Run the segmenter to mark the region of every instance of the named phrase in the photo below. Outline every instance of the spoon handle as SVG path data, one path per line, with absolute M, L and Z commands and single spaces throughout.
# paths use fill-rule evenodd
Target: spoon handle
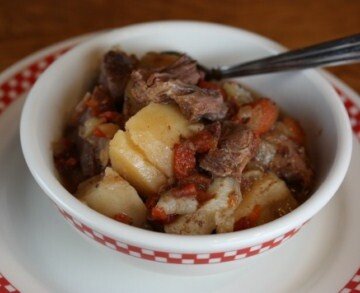
M 265 73 L 310 68 L 328 65 L 336 65 L 360 60 L 360 34 L 355 35 L 314 45 L 307 47 L 252 61 L 232 66 L 225 66 L 213 69 L 207 72 L 207 79 L 217 79 L 244 76 Z

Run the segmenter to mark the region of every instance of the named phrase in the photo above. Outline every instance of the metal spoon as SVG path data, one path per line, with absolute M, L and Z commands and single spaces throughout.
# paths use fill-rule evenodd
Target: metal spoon
M 213 79 L 217 80 L 225 78 L 238 77 L 259 74 L 293 70 L 343 64 L 344 63 L 351 63 L 360 60 L 360 34 L 354 35 L 335 40 L 329 41 L 303 48 L 252 61 L 240 64 L 229 66 L 224 66 L 209 69 L 199 64 L 199 66 L 205 73 L 207 81 Z

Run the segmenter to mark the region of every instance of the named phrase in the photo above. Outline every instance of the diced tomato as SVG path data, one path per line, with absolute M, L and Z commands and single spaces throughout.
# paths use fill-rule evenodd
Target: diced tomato
M 195 184 L 191 183 L 177 187 L 174 188 L 170 190 L 171 194 L 175 197 L 195 197 L 197 194 L 197 189 Z
M 183 185 L 191 183 L 195 184 L 197 189 L 200 190 L 207 190 L 209 186 L 211 183 L 211 179 L 205 176 L 198 173 L 194 173 L 187 177 L 182 179 L 179 181 L 179 185 Z
M 153 209 L 152 207 L 151 214 L 151 218 L 154 220 L 163 221 L 167 220 L 168 215 L 165 212 L 161 207 L 156 207 L 156 205 Z
M 148 220 L 153 223 L 153 224 L 162 226 L 162 225 L 170 223 L 176 219 L 177 215 L 167 215 L 164 210 L 160 207 L 157 207 L 156 205 L 159 199 L 159 195 L 154 195 L 149 197 L 148 197 L 145 203 L 145 205 L 149 212 L 148 216 Z
M 116 214 L 113 218 L 117 221 L 121 222 L 125 224 L 131 225 L 133 222 L 132 218 L 129 216 L 123 213 L 118 213 L 120 214 Z
M 121 115 L 118 112 L 114 111 L 106 111 L 104 112 L 99 114 L 100 119 L 101 118 L 105 118 L 106 120 L 106 122 L 117 122 L 119 119 Z
M 198 202 L 201 204 L 213 198 L 213 195 L 210 194 L 203 190 L 198 190 L 197 193 L 197 197 L 196 197 Z
M 97 127 L 93 130 L 93 135 L 99 137 L 105 137 L 103 138 L 107 137 L 106 134 Z
M 204 81 L 206 80 L 200 80 L 198 84 L 199 87 L 202 88 L 207 89 L 216 90 L 220 91 L 221 94 L 224 99 L 226 99 L 226 93 L 224 89 L 218 84 L 214 82 Z
M 91 109 L 93 115 L 96 116 L 98 115 L 99 111 L 99 101 L 95 100 L 97 99 L 91 98 L 87 100 L 85 104 L 89 109 Z
M 217 144 L 217 140 L 211 132 L 205 129 L 195 134 L 191 139 L 195 147 L 197 153 L 204 153 L 208 152 L 208 151 L 216 148 Z
M 249 215 L 241 218 L 234 224 L 234 231 L 238 231 L 247 229 L 256 226 L 260 216 L 261 212 L 261 208 L 259 205 L 255 205 L 253 209 Z
M 193 144 L 186 141 L 174 145 L 174 174 L 176 178 L 177 179 L 181 179 L 186 177 L 190 175 L 194 170 L 196 165 L 195 150 Z
M 154 224 L 156 226 L 160 226 L 171 223 L 172 222 L 178 217 L 176 216 L 178 215 L 174 214 L 167 215 L 164 210 L 160 207 L 157 207 L 155 202 L 155 204 L 150 210 L 150 215 L 148 216 L 148 220 Z M 145 205 L 149 208 L 147 204 Z
M 285 125 L 289 132 L 289 137 L 298 144 L 300 145 L 304 145 L 305 141 L 305 134 L 299 122 L 292 118 L 288 116 L 285 116 L 282 120 L 283 124 Z

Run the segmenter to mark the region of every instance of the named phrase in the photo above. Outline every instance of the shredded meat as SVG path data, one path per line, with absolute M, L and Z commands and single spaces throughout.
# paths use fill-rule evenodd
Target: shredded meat
M 200 167 L 210 172 L 217 177 L 225 177 L 230 176 L 235 178 L 240 181 L 242 172 L 246 165 L 256 153 L 259 143 L 259 138 L 250 130 L 240 125 L 231 123 L 226 125 L 220 139 L 217 149 L 211 151 L 200 160 Z
M 127 90 L 124 107 L 124 115 L 129 116 L 134 114 L 143 107 L 151 102 L 166 103 L 173 101 L 178 105 L 181 111 L 190 121 L 194 122 L 199 121 L 202 117 L 213 121 L 223 119 L 226 115 L 227 111 L 227 107 L 220 92 L 216 90 L 202 89 L 194 85 L 187 84 L 179 80 L 172 79 L 165 81 L 155 75 L 159 73 L 152 74 L 145 70 L 136 70 L 132 72 L 130 81 L 127 87 Z
M 99 81 L 104 87 L 108 89 L 112 97 L 117 101 L 121 102 L 124 92 L 124 90 L 129 79 L 131 71 L 133 70 L 138 60 L 132 55 L 130 56 L 123 52 L 119 51 L 109 51 L 104 57 L 101 66 L 100 76 Z

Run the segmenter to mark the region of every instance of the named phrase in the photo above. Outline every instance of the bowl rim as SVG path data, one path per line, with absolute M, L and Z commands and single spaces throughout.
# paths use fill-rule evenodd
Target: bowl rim
M 307 70 L 300 73 L 306 75 L 319 89 L 326 96 L 326 100 L 334 114 L 336 129 L 338 136 L 336 155 L 325 179 L 309 199 L 292 212 L 280 218 L 266 224 L 246 230 L 222 234 L 189 236 L 160 233 L 122 224 L 107 217 L 84 205 L 64 188 L 52 173 L 49 167 L 41 160 L 37 159 L 34 136 L 30 130 L 32 113 L 36 107 L 34 92 L 41 87 L 42 82 L 47 75 L 51 73 L 64 58 L 96 43 L 103 38 L 107 38 L 113 34 L 130 34 L 145 30 L 177 29 L 188 26 L 216 30 L 226 30 L 233 33 L 241 34 L 254 40 L 258 45 L 262 45 L 274 53 L 283 51 L 284 47 L 266 38 L 254 33 L 241 29 L 225 25 L 206 22 L 192 21 L 158 21 L 137 24 L 118 28 L 92 37 L 66 53 L 49 67 L 32 88 L 26 100 L 21 117 L 20 129 L 21 145 L 26 162 L 32 174 L 45 193 L 62 209 L 79 221 L 91 227 L 96 231 L 120 241 L 141 247 L 164 251 L 185 252 L 212 252 L 222 250 L 230 251 L 259 244 L 284 234 L 295 228 L 299 227 L 307 221 L 323 207 L 336 192 L 344 178 L 350 162 L 352 146 L 352 133 L 349 119 L 344 106 L 333 88 L 326 79 L 313 69 Z

